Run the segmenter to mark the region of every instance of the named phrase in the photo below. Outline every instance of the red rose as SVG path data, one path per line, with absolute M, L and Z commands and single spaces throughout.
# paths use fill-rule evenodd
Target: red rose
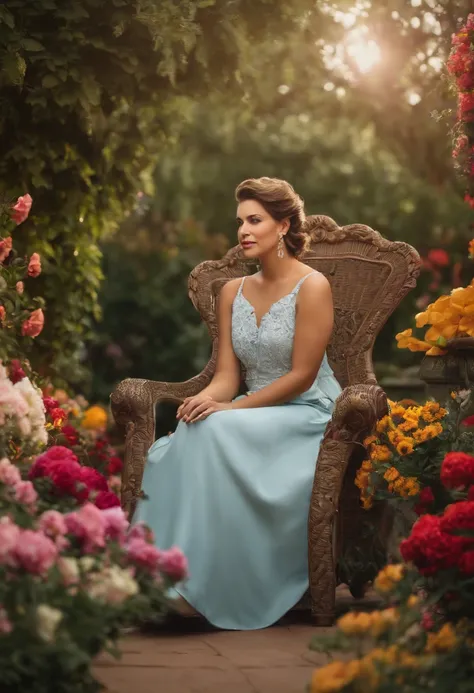
M 415 524 L 409 537 L 400 544 L 400 552 L 405 561 L 414 563 L 422 575 L 432 575 L 441 570 L 456 566 L 465 546 L 465 540 L 461 537 L 454 536 L 442 531 L 440 518 L 432 515 L 423 515 Z
M 54 446 L 38 457 L 32 466 L 29 473 L 29 478 L 35 478 L 48 475 L 48 471 L 55 463 L 60 462 L 71 464 L 78 463 L 78 459 L 70 449 L 63 446 Z
M 459 567 L 461 572 L 467 575 L 474 575 L 474 550 L 470 550 L 463 553 L 460 559 L 459 563 Z
M 63 422 L 67 420 L 67 413 L 61 408 L 57 407 L 57 408 L 52 409 L 49 413 L 55 427 L 60 427 Z
M 79 435 L 77 430 L 73 426 L 69 425 L 62 426 L 61 433 L 66 439 L 69 444 L 73 446 L 79 444 Z
M 443 267 L 449 265 L 449 256 L 447 252 L 443 249 L 431 249 L 428 254 L 428 260 L 439 267 Z
M 45 396 L 47 397 L 43 397 L 43 401 L 46 411 L 48 414 L 53 410 L 59 407 L 59 402 L 51 397 Z
M 27 376 L 22 368 L 21 363 L 18 359 L 12 359 L 9 365 L 8 369 L 9 377 L 12 383 L 17 383 Z
M 120 501 L 117 495 L 110 491 L 99 491 L 99 492 L 94 500 L 95 505 L 100 509 L 104 510 L 109 508 L 116 507 L 120 506 Z
M 474 501 L 460 501 L 447 507 L 443 515 L 440 519 L 440 526 L 443 532 L 452 532 L 458 530 L 474 530 Z
M 474 415 L 470 415 L 472 416 L 467 417 L 462 421 L 462 425 L 469 427 L 470 426 L 474 426 Z
M 435 499 L 431 487 L 425 487 L 421 492 L 418 499 L 419 502 L 416 505 L 414 509 L 417 514 L 420 515 L 425 514 L 428 510 L 429 506 L 432 504 Z
M 80 481 L 85 484 L 89 491 L 95 490 L 98 491 L 108 491 L 108 486 L 106 478 L 99 472 L 95 468 L 85 466 L 81 468 Z
M 81 488 L 81 467 L 79 463 L 57 461 L 51 465 L 47 475 L 53 482 L 55 486 L 61 493 L 75 497 L 79 500 L 86 500 L 89 493 L 85 486 Z
M 123 467 L 123 463 L 122 461 L 119 457 L 115 456 L 111 457 L 107 466 L 107 471 L 109 475 L 113 475 L 117 474 L 121 472 Z
M 474 457 L 468 454 L 461 452 L 451 452 L 446 454 L 441 466 L 441 482 L 448 488 L 457 488 L 470 485 L 474 482 Z

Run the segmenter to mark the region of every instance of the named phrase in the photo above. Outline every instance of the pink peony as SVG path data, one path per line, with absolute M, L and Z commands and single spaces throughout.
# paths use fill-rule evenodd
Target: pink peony
M 19 564 L 27 571 L 39 575 L 43 575 L 49 570 L 56 560 L 58 553 L 57 545 L 41 532 L 30 530 L 23 530 L 15 547 L 15 556 Z
M 39 253 L 33 253 L 30 259 L 28 266 L 28 276 L 35 278 L 41 274 L 42 267 L 41 266 L 41 259 Z
M 3 263 L 7 258 L 9 256 L 12 249 L 12 239 L 13 238 L 9 237 L 8 238 L 1 240 L 0 241 L 0 263 Z
M 19 295 L 23 295 L 24 291 L 24 285 L 23 281 L 18 281 L 16 284 L 16 290 Z
M 130 561 L 150 572 L 157 572 L 160 567 L 162 557 L 162 553 L 158 548 L 142 539 L 137 537 L 128 541 L 126 549 L 127 549 L 127 555 Z
M 15 493 L 15 497 L 18 502 L 28 505 L 34 504 L 38 498 L 38 495 L 31 481 L 21 481 L 14 487 Z
M 128 536 L 129 541 L 136 538 L 142 539 L 150 543 L 154 543 L 154 536 L 152 531 L 146 524 L 142 522 L 138 522 L 131 527 Z
M 14 566 L 16 563 L 14 552 L 20 537 L 20 529 L 17 525 L 13 523 L 10 517 L 6 516 L 0 519 L 0 564 Z
M 110 491 L 100 491 L 97 495 L 94 500 L 96 507 L 102 509 L 107 509 L 120 506 L 120 500 L 117 495 Z
M 0 482 L 9 486 L 15 486 L 21 482 L 21 476 L 19 470 L 6 458 L 0 459 Z
M 37 309 L 31 313 L 29 317 L 23 323 L 21 331 L 23 336 L 36 337 L 42 332 L 44 325 L 44 314 L 42 309 Z
M 173 547 L 168 550 L 161 552 L 159 567 L 161 571 L 171 578 L 177 581 L 181 581 L 187 576 L 188 568 L 187 560 L 181 550 L 176 547 Z
M 18 225 L 25 221 L 28 217 L 30 212 L 33 200 L 29 194 L 19 197 L 15 205 L 12 205 L 11 210 L 11 217 L 14 222 Z
M 83 542 L 84 551 L 88 552 L 92 551 L 98 547 L 103 547 L 105 544 L 105 539 L 106 521 L 101 511 L 91 503 L 87 503 L 77 511 L 70 513 L 65 517 L 68 531 L 74 535 Z
M 65 536 L 67 532 L 67 525 L 63 514 L 55 510 L 47 510 L 39 517 L 38 527 L 43 533 L 52 539 L 60 550 L 66 547 L 69 543 Z
M 111 507 L 102 511 L 102 514 L 105 521 L 105 532 L 107 537 L 118 540 L 124 539 L 129 525 L 127 518 L 121 507 Z
M 45 407 L 46 412 L 49 414 L 55 409 L 59 407 L 59 401 L 51 397 L 46 396 L 44 397 L 43 398 L 43 403 Z

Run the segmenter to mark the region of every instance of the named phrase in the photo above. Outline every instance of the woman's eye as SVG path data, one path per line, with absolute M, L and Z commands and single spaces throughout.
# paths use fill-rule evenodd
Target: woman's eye
M 256 224 L 260 222 L 260 219 L 255 217 L 252 217 L 250 221 L 251 221 L 252 224 Z

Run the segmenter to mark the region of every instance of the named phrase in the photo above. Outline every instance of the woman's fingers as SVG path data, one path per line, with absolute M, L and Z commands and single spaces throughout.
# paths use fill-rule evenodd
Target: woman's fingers
M 214 410 L 214 406 L 210 406 L 212 407 L 209 407 L 205 410 L 199 415 L 190 422 L 188 423 L 195 423 L 202 420 L 206 419 Z
M 188 423 L 195 421 L 198 416 L 208 408 L 210 407 L 209 401 L 204 401 L 195 406 L 191 412 L 187 416 L 184 420 Z

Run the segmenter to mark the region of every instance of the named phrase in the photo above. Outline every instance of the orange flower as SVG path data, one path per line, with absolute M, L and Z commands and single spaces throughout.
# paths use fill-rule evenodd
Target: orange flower
M 407 437 L 398 444 L 396 448 L 398 453 L 403 456 L 408 455 L 412 453 L 414 449 L 414 442 L 412 438 Z
M 391 467 L 385 472 L 384 477 L 384 479 L 389 482 L 392 482 L 396 480 L 400 475 L 398 471 L 395 467 Z
M 474 259 L 474 239 L 473 239 L 469 242 L 468 249 L 469 257 L 470 259 Z
M 431 348 L 431 344 L 421 340 L 417 339 L 412 336 L 412 329 L 408 329 L 396 335 L 397 347 L 401 349 L 407 348 L 411 351 L 415 352 L 420 351 L 425 352 Z
M 22 336 L 36 337 L 42 332 L 44 324 L 44 315 L 42 309 L 37 309 L 31 313 L 29 318 L 24 321 L 22 327 Z

